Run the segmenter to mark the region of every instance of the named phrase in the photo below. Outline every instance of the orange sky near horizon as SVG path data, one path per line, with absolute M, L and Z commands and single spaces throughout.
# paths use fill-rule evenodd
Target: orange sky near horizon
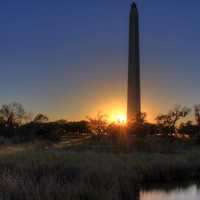
M 72 111 L 74 111 L 74 113 L 69 115 L 69 113 L 71 113 L 70 109 L 68 110 L 64 107 L 64 103 L 60 103 L 60 109 L 58 109 L 56 113 L 52 111 L 51 116 L 50 116 L 52 120 L 65 119 L 70 121 L 85 120 L 87 116 L 94 117 L 96 116 L 98 112 L 102 112 L 101 113 L 106 115 L 108 121 L 113 122 L 118 120 L 118 118 L 122 117 L 126 117 L 127 104 L 126 95 L 124 98 L 122 94 L 121 96 L 116 96 L 112 98 L 108 98 L 104 100 L 97 97 L 95 99 L 94 94 L 93 98 L 91 98 L 89 102 L 85 102 L 83 96 L 82 102 L 80 102 L 78 108 Z M 145 112 L 147 115 L 147 121 L 152 122 L 154 122 L 154 120 L 157 114 L 159 114 L 160 113 L 156 112 L 155 107 L 149 103 L 145 101 L 142 100 L 142 112 Z M 60 115 L 60 113 L 64 113 L 62 112 L 66 110 L 66 115 Z

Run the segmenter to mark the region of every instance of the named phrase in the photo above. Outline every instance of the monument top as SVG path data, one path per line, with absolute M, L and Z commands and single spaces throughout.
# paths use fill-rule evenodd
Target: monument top
M 137 6 L 135 2 L 133 2 L 131 6 L 131 12 L 133 13 L 137 13 L 138 11 L 137 10 Z
M 134 9 L 136 8 L 137 10 L 137 6 L 135 2 L 132 2 L 131 8 Z

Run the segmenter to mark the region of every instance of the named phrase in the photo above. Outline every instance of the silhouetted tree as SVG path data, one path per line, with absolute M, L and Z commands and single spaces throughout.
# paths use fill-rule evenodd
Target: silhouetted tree
M 146 113 L 142 112 L 140 113 L 139 113 L 136 115 L 135 122 L 136 123 L 140 124 L 144 124 L 146 121 L 146 117 L 147 117 Z
M 179 129 L 178 128 L 178 133 L 185 135 L 189 135 L 190 137 L 195 136 L 198 132 L 199 128 L 198 130 L 198 126 L 193 124 L 192 121 L 189 121 L 185 123 L 181 123 Z
M 87 117 L 89 125 L 89 127 L 91 131 L 94 135 L 100 136 L 108 134 L 106 132 L 107 126 L 107 122 L 106 117 L 108 117 L 100 112 L 98 112 L 96 117 L 95 118 Z
M 130 134 L 134 134 L 138 135 L 143 136 L 147 134 L 146 117 L 147 116 L 146 113 L 142 112 L 141 113 L 137 113 L 134 118 L 130 121 L 129 120 L 128 127 L 128 133 Z
M 166 114 L 161 114 L 156 117 L 157 124 L 159 128 L 159 132 L 162 134 L 167 134 L 169 136 L 174 136 L 172 135 L 176 133 L 176 124 L 178 120 L 185 117 L 189 114 L 190 110 L 190 109 L 186 107 L 182 107 L 179 105 L 178 105 L 172 110 L 168 112 L 170 113 Z
M 44 123 L 49 121 L 49 118 L 45 115 L 40 113 L 36 115 L 33 121 L 35 123 Z
M 19 103 L 14 102 L 14 103 L 7 104 L 3 105 L 2 106 L 0 110 L 0 116 L 2 117 L 5 122 L 7 127 L 13 127 L 19 125 L 23 122 L 24 118 L 25 120 L 27 116 L 26 117 L 26 112 L 22 105 Z
M 146 116 L 147 116 L 145 112 L 141 112 L 134 115 L 136 116 L 132 117 L 134 118 L 132 119 L 128 122 L 129 125 L 136 124 L 144 124 L 146 121 Z

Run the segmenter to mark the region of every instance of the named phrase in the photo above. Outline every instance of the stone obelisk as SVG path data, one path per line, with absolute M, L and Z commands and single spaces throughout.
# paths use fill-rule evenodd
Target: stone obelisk
M 137 6 L 134 2 L 131 7 L 130 15 L 129 34 L 129 51 L 128 72 L 128 92 L 127 113 L 127 118 L 128 122 L 131 122 L 135 117 L 135 116 L 141 112 L 141 104 L 140 83 L 140 62 L 139 41 L 139 19 Z

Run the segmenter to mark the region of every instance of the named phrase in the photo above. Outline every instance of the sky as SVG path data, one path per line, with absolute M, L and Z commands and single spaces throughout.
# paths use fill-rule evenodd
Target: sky
M 64 118 L 70 120 L 84 119 L 88 115 L 93 115 L 99 111 L 112 116 L 126 113 L 126 97 L 128 62 L 128 22 L 131 0 L 58 0 L 9 0 L 0 2 L 0 22 L 1 26 L 0 37 L 0 105 L 14 101 L 22 103 L 27 111 L 35 113 L 42 112 L 54 119 Z M 157 114 L 166 112 L 176 104 L 191 106 L 200 103 L 199 81 L 200 67 L 199 53 L 200 49 L 200 27 L 199 23 L 200 15 L 200 1 L 196 0 L 150 0 L 137 0 L 140 18 L 141 66 L 142 110 L 147 113 L 150 121 L 154 119 Z

